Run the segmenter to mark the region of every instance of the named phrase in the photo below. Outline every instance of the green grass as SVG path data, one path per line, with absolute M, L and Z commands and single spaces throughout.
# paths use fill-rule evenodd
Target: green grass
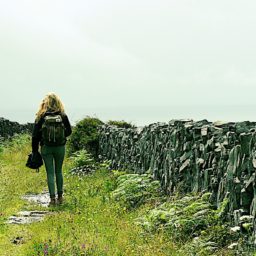
M 52 214 L 45 217 L 43 221 L 27 225 L 7 225 L 5 222 L 9 216 L 14 214 L 21 210 L 30 209 L 43 209 L 38 206 L 32 206 L 28 203 L 19 197 L 27 193 L 41 193 L 46 187 L 46 175 L 44 167 L 37 173 L 25 167 L 25 163 L 28 155 L 31 149 L 30 144 L 31 142 L 29 136 L 21 136 L 16 138 L 13 142 L 0 151 L 0 255 L 122 255 L 177 255 L 175 246 L 173 242 L 169 240 L 167 236 L 160 231 L 154 234 L 150 233 L 144 233 L 142 229 L 134 224 L 136 218 L 144 214 L 153 206 L 146 204 L 132 211 L 127 211 L 126 208 L 115 202 L 111 199 L 110 194 L 115 185 L 115 177 L 111 172 L 103 168 L 90 175 L 83 178 L 69 175 L 68 171 L 72 165 L 71 159 L 65 159 L 64 165 L 65 203 L 60 207 L 51 208 Z M 23 237 L 23 243 L 16 245 L 10 242 L 17 237 Z

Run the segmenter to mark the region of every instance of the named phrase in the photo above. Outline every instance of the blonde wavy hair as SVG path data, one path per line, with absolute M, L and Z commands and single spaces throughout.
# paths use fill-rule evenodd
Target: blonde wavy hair
M 40 104 L 38 112 L 36 114 L 36 121 L 40 121 L 39 120 L 46 111 L 52 111 L 50 112 L 59 111 L 62 113 L 65 113 L 64 108 L 64 106 L 62 102 L 58 96 L 55 93 L 51 92 L 47 94 Z

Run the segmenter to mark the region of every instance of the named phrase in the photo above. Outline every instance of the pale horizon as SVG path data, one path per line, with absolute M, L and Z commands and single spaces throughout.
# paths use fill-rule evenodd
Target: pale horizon
M 206 119 L 211 122 L 219 121 L 232 122 L 236 122 L 247 121 L 256 122 L 256 118 L 254 119 L 250 118 L 254 115 L 255 106 L 207 106 L 207 109 L 203 106 L 146 106 L 137 108 L 134 106 L 132 107 L 115 110 L 115 108 L 101 109 L 92 109 L 86 110 L 81 108 L 73 112 L 71 111 L 66 111 L 72 124 L 75 125 L 79 121 L 89 115 L 89 116 L 96 117 L 105 122 L 109 120 L 124 120 L 138 126 L 143 126 L 158 122 L 164 122 L 166 123 L 173 119 L 191 119 L 195 121 Z M 18 122 L 22 124 L 29 122 L 29 123 L 34 122 L 34 118 L 31 118 L 31 111 L 26 110 L 24 111 L 13 111 L 6 115 L 0 116 L 9 120 Z

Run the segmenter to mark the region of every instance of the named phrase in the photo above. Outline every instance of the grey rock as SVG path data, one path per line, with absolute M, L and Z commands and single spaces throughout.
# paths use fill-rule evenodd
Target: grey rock
M 5 223 L 10 224 L 29 224 L 35 222 L 41 221 L 45 215 L 49 214 L 49 212 L 45 211 L 22 211 L 18 213 L 17 216 L 13 216 L 9 217 L 8 221 Z
M 22 199 L 28 200 L 30 202 L 38 204 L 41 206 L 46 207 L 48 207 L 50 201 L 50 197 L 48 192 L 42 192 L 44 193 L 36 194 L 29 194 L 22 196 Z
M 233 250 L 237 248 L 238 248 L 238 243 L 233 243 L 229 245 L 228 248 L 229 249 Z
M 172 120 L 168 123 L 156 123 L 143 127 L 140 131 L 135 127 L 126 129 L 113 127 L 105 125 L 100 128 L 100 153 L 102 160 L 111 160 L 111 169 L 125 169 L 135 173 L 144 173 L 150 170 L 154 178 L 160 181 L 162 188 L 167 194 L 171 194 L 176 191 L 184 193 L 199 192 L 211 192 L 210 201 L 217 208 L 221 207 L 222 217 L 227 220 L 233 221 L 236 226 L 240 225 L 240 218 L 244 215 L 249 215 L 256 216 L 256 177 L 255 173 L 256 159 L 256 122 L 218 122 L 212 123 L 205 120 L 195 122 L 192 120 Z
M 250 215 L 244 215 L 239 218 L 240 223 L 244 223 L 247 222 L 252 223 L 254 219 L 254 217 Z
M 231 227 L 230 230 L 232 233 L 236 233 L 241 231 L 241 227 L 239 226 L 234 226 L 236 227 Z

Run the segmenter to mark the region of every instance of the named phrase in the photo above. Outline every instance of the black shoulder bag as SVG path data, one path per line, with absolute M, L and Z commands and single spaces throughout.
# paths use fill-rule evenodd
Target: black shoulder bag
M 27 161 L 26 166 L 31 169 L 37 169 L 37 172 L 39 172 L 39 168 L 43 165 L 43 162 L 41 154 L 37 151 L 38 152 L 33 152 L 28 155 L 28 157 Z

